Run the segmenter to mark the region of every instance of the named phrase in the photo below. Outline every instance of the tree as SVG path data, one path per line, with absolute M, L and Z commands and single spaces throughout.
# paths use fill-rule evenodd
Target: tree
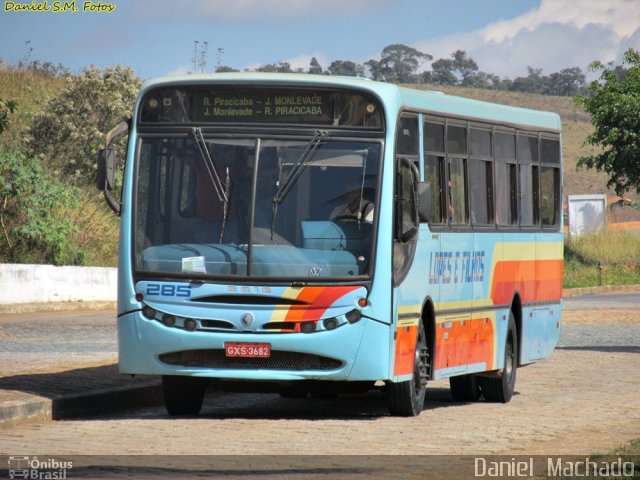
M 322 67 L 318 61 L 316 57 L 312 57 L 308 71 L 309 74 L 323 74 L 324 72 Z
M 542 93 L 544 89 L 545 79 L 542 74 L 542 69 L 537 69 L 529 66 L 527 69 L 528 73 L 527 77 L 518 77 L 514 79 L 511 86 L 511 90 L 529 93 Z
M 258 72 L 281 73 L 292 73 L 293 71 L 289 62 L 278 62 L 274 64 L 269 64 L 263 65 L 255 70 Z
M 462 50 L 457 50 L 451 55 L 453 62 L 452 61 L 453 70 L 458 73 L 459 80 L 459 84 L 463 86 L 473 86 L 477 73 L 479 69 L 477 64 L 472 58 L 467 56 L 466 51 Z
M 80 183 L 93 183 L 97 152 L 104 144 L 105 134 L 124 119 L 131 117 L 134 104 L 141 82 L 131 69 L 119 66 L 102 69 L 93 66 L 85 69 L 81 75 L 67 77 L 65 86 L 60 94 L 50 100 L 41 111 L 32 118 L 27 137 L 27 147 L 29 156 L 37 156 L 50 166 L 52 170 L 68 176 Z
M 544 93 L 551 95 L 564 96 L 574 96 L 580 93 L 586 84 L 586 78 L 581 69 L 577 67 L 566 68 L 558 72 L 552 73 L 548 78 L 548 87 Z
M 332 62 L 328 68 L 329 73 L 332 75 L 352 76 L 356 77 L 364 75 L 364 66 L 350 61 L 337 60 Z
M 587 84 L 589 95 L 575 97 L 576 104 L 583 107 L 591 116 L 595 131 L 587 137 L 587 143 L 603 148 L 600 153 L 580 158 L 577 165 L 606 172 L 609 176 L 608 186 L 613 187 L 618 195 L 633 189 L 640 193 L 640 52 L 629 48 L 623 56 L 623 64 L 629 65 L 626 77 L 622 78 L 615 69 L 607 68 L 600 62 L 594 62 L 590 67 L 591 71 L 600 71 L 600 78 Z
M 434 58 L 430 55 L 419 51 L 411 47 L 401 44 L 394 44 L 386 46 L 382 51 L 380 62 L 372 59 L 364 63 L 369 69 L 373 79 L 393 83 L 414 83 L 418 82 L 422 79 L 416 72 L 423 62 Z
M 453 61 L 449 59 L 440 59 L 432 63 L 432 70 L 430 76 L 430 83 L 445 85 L 457 85 L 457 78 L 453 72 Z
M 226 66 L 220 65 L 222 66 L 218 66 L 215 70 L 216 73 L 237 72 L 239 72 L 239 70 L 233 68 L 228 66 Z

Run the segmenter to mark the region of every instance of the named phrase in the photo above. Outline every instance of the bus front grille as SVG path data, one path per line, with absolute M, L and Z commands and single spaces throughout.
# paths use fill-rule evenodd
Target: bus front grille
M 279 351 L 272 351 L 269 358 L 226 357 L 224 349 L 204 349 L 202 350 L 190 350 L 167 353 L 159 356 L 160 360 L 165 363 L 178 366 L 189 367 L 219 369 L 257 369 L 301 371 L 308 370 L 316 370 L 325 371 L 339 369 L 343 364 L 339 360 L 306 353 Z

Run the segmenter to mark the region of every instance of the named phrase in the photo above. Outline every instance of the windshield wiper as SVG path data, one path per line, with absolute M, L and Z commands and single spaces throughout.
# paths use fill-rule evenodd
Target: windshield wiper
M 329 135 L 328 131 L 321 130 L 317 130 L 314 134 L 312 138 L 308 143 L 300 156 L 294 164 L 286 178 L 281 183 L 278 179 L 278 187 L 272 201 L 272 213 L 271 236 L 272 241 L 273 237 L 278 206 L 284 199 L 303 171 L 304 164 L 313 157 L 319 148 L 323 141 L 327 139 Z
M 273 198 L 273 203 L 277 205 L 280 204 L 302 172 L 304 163 L 313 157 L 323 141 L 330 135 L 327 131 L 317 130 L 314 134 L 313 138 L 310 140 L 305 149 L 297 160 L 293 165 L 292 169 L 282 183 L 278 182 L 278 188 Z
M 226 170 L 226 178 L 224 183 L 209 152 L 207 145 L 201 130 L 199 127 L 193 127 L 192 132 L 197 146 L 205 165 L 207 172 L 212 183 L 217 196 L 220 201 L 224 203 L 223 218 L 220 233 L 219 243 L 222 243 L 224 236 L 224 232 L 227 221 L 230 199 L 231 183 L 228 166 Z

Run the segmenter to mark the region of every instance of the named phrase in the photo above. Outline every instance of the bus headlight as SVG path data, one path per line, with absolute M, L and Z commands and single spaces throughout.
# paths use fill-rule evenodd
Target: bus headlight
M 311 333 L 315 332 L 316 328 L 315 322 L 312 321 L 302 322 L 300 328 L 301 332 L 306 333 Z
M 156 310 L 149 306 L 145 306 L 142 310 L 143 315 L 148 319 L 155 319 L 156 314 L 157 314 Z
M 361 310 L 354 309 L 349 312 L 345 315 L 348 322 L 352 324 L 357 322 L 361 319 L 362 315 L 363 314 L 359 311 Z
M 162 320 L 163 322 L 166 326 L 171 327 L 175 325 L 176 321 L 176 320 L 175 316 L 169 314 L 165 314 L 162 316 Z
M 332 330 L 338 327 L 338 323 L 337 319 L 332 317 L 333 318 L 328 318 L 323 320 L 323 325 L 326 331 L 327 330 Z

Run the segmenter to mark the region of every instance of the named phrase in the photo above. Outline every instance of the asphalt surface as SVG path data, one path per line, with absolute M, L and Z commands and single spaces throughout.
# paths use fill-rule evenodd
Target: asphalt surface
M 111 311 L 15 314 L 0 314 L 0 427 L 67 417 L 93 415 L 131 407 L 157 404 L 161 403 L 160 379 L 156 377 L 129 377 L 117 373 L 117 338 L 115 312 Z M 603 324 L 564 324 L 558 349 L 640 353 L 640 323 L 618 324 L 610 321 Z M 613 309 L 636 310 L 640 313 L 640 293 L 614 295 L 592 295 L 566 299 L 563 306 L 567 310 L 596 310 L 609 311 Z

